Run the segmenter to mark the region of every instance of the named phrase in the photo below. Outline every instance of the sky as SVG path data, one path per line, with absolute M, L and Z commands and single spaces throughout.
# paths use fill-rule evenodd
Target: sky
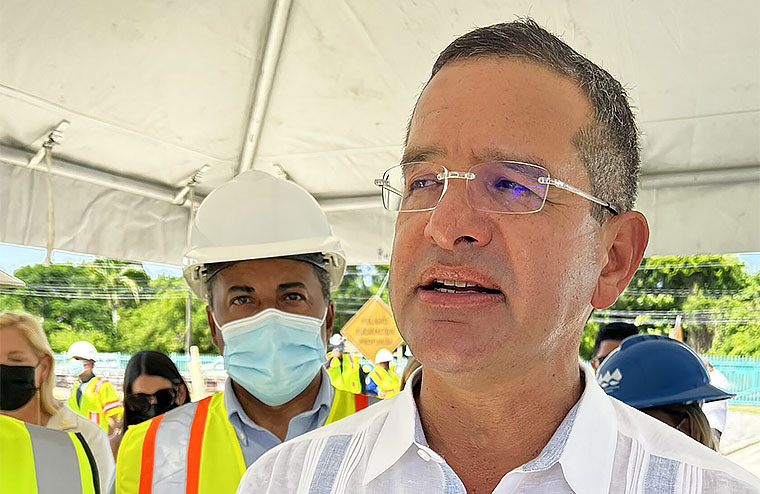
M 43 262 L 45 255 L 45 249 L 0 243 L 0 269 L 12 274 L 17 269 L 22 266 L 35 264 Z M 51 259 L 53 263 L 65 263 L 70 262 L 74 265 L 89 262 L 94 260 L 96 256 L 73 253 L 64 251 L 54 250 Z M 181 276 L 181 267 L 161 264 L 147 263 L 143 263 L 143 267 L 148 275 L 153 279 L 162 274 L 169 276 Z
M 17 269 L 22 266 L 40 263 L 45 259 L 45 249 L 0 243 L 0 269 L 12 274 Z M 181 267 L 161 264 L 143 263 L 143 267 L 148 275 L 154 279 L 163 274 L 169 276 L 181 276 Z M 77 264 L 94 260 L 95 256 L 74 253 L 63 251 L 54 251 L 52 257 L 52 263 L 64 263 L 69 262 Z M 760 252 L 738 254 L 739 258 L 746 263 L 748 272 L 755 275 L 760 269 Z

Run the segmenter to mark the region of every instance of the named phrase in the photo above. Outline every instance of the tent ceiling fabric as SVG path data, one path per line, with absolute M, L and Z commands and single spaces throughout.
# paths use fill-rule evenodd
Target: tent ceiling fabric
M 399 159 L 408 117 L 438 52 L 452 39 L 474 27 L 529 15 L 616 76 L 629 90 L 643 135 L 643 173 L 639 207 L 649 217 L 653 231 L 648 255 L 760 251 L 760 2 L 749 0 L 733 2 L 730 8 L 715 2 L 617 2 L 459 1 L 377 2 L 347 0 L 193 3 L 191 7 L 167 0 L 148 2 L 89 1 L 75 2 L 0 0 L 0 208 L 0 242 L 45 246 L 47 189 L 44 167 L 33 170 L 23 166 L 43 142 L 42 138 L 63 119 L 71 122 L 62 143 L 53 149 L 56 248 L 111 257 L 179 264 L 186 240 L 188 207 L 170 203 L 191 175 L 204 164 L 211 165 L 198 188 L 202 195 L 237 174 L 243 150 L 255 151 L 252 167 L 288 176 L 319 198 L 352 263 L 387 262 L 392 242 L 393 216 L 383 211 L 372 180 Z M 254 100 L 267 103 L 260 132 L 251 137 L 249 125 Z M 275 70 L 271 90 L 254 96 L 267 71 Z M 269 28 L 277 8 L 286 13 L 282 32 Z M 274 53 L 275 66 L 261 68 L 266 53 Z M 282 43 L 278 59 L 270 41 L 278 36 Z M 91 174 L 115 180 L 92 180 Z

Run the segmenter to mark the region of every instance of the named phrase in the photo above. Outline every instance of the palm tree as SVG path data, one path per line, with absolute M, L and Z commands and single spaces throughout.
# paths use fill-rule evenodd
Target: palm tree
M 116 334 L 118 322 L 118 308 L 131 303 L 140 304 L 140 293 L 143 287 L 148 286 L 149 278 L 140 265 L 112 259 L 97 259 L 88 267 L 100 283 L 107 295 L 108 304 L 111 311 L 112 327 L 112 334 Z

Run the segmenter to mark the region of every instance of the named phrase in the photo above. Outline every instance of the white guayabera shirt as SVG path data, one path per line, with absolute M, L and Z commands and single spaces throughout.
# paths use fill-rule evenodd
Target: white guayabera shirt
M 606 395 L 595 381 L 589 369 L 584 367 L 585 387 L 583 394 L 537 457 L 505 475 L 493 493 L 664 494 L 709 493 L 760 493 L 760 479 L 678 431 Z M 412 391 L 421 376 L 418 370 L 408 386 L 399 395 L 335 423 L 289 441 L 268 452 L 249 468 L 239 484 L 238 494 L 271 493 L 336 494 L 427 493 L 462 494 L 466 492 L 460 479 L 441 457 L 427 446 Z

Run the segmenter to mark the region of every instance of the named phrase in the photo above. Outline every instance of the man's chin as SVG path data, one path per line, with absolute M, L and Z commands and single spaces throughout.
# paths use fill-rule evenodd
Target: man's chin
M 472 372 L 477 372 L 486 365 L 485 358 L 482 352 L 470 352 L 464 349 L 459 349 L 447 346 L 445 342 L 439 342 L 439 344 L 432 346 L 421 345 L 420 348 L 416 349 L 415 358 L 426 368 L 433 370 L 437 373 L 446 374 L 454 374 L 463 375 Z

